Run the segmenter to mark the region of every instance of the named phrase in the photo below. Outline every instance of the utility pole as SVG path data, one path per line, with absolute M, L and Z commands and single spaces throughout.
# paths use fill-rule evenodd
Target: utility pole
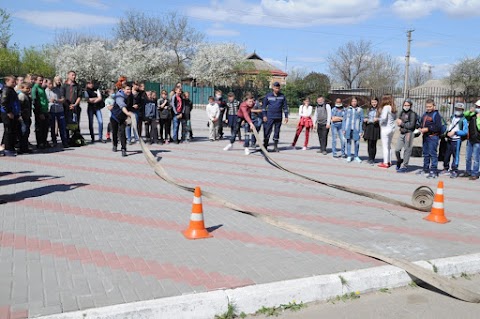
M 285 60 L 285 73 L 287 73 L 288 61 L 288 50 L 287 53 Z M 285 88 L 287 85 L 287 78 L 285 78 Z
M 409 71 L 410 55 L 410 51 L 412 39 L 412 32 L 414 32 L 414 30 L 412 29 L 407 31 L 407 36 L 408 40 L 407 45 L 406 61 L 405 70 L 404 89 L 404 99 L 408 98 L 407 97 L 408 86 L 409 76 Z

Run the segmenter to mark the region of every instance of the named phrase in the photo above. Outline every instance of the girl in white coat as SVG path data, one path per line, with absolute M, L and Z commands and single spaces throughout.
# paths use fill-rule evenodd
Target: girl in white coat
M 395 105 L 393 99 L 392 95 L 384 95 L 381 102 L 380 107 L 378 110 L 381 133 L 381 137 L 383 153 L 383 162 L 378 165 L 381 168 L 388 168 L 392 165 L 391 162 L 391 145 L 395 127 L 395 122 L 397 110 Z
M 308 146 L 310 130 L 313 126 L 313 122 L 311 118 L 312 112 L 312 107 L 310 104 L 310 100 L 308 97 L 304 99 L 303 104 L 299 106 L 299 121 L 294 139 L 292 143 L 292 147 L 295 147 L 297 141 L 304 127 L 306 128 L 305 135 L 305 140 L 303 150 L 306 150 Z

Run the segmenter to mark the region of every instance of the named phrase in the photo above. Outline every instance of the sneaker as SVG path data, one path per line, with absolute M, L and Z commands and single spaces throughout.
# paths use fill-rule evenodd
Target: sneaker
M 445 169 L 441 171 L 441 173 L 440 171 L 438 175 L 444 176 L 448 176 L 450 173 L 451 172 L 446 169 Z
M 348 162 L 352 162 L 352 157 L 347 157 L 346 160 Z
M 117 152 L 117 146 L 113 146 L 112 149 L 113 152 Z
M 479 179 L 479 176 L 475 176 L 473 175 L 469 177 L 469 180 L 475 180 Z
M 403 162 L 402 158 L 401 160 L 397 161 L 396 164 L 396 170 L 398 171 L 400 169 L 401 165 Z
M 438 177 L 438 173 L 432 171 L 428 174 L 427 178 L 430 179 L 434 179 Z
M 407 168 L 406 167 L 402 167 L 398 169 L 397 172 L 398 173 L 406 173 L 407 172 Z
M 126 157 L 127 155 L 126 150 L 124 149 L 122 149 L 122 157 Z
M 355 157 L 354 160 L 354 161 L 358 163 L 362 163 L 362 161 L 359 157 Z
M 134 144 L 134 140 L 130 140 L 129 143 L 129 145 L 133 145 Z
M 347 158 L 347 155 L 346 154 L 342 154 L 341 157 L 342 158 Z
M 467 172 L 462 172 L 464 173 L 459 174 L 459 177 L 464 177 L 464 178 L 473 176 L 471 174 Z
M 416 173 L 416 175 L 423 175 L 427 176 L 429 173 L 428 171 L 420 170 L 419 169 Z
M 233 148 L 233 144 L 231 143 L 230 143 L 222 149 L 225 151 L 227 151 Z
M 4 151 L 4 156 L 10 157 L 14 157 L 18 155 L 17 154 L 15 151 L 5 150 Z
M 100 139 L 97 141 L 104 144 L 107 143 L 106 140 Z
M 308 150 L 306 149 L 308 148 L 304 146 L 302 149 L 304 151 Z
M 379 166 L 377 167 L 387 169 L 390 167 L 387 163 L 383 163 L 383 162 L 377 165 Z
M 170 142 L 169 140 L 166 140 L 165 143 L 166 144 L 168 145 Z
M 459 174 L 458 173 L 457 171 L 452 171 L 450 174 L 450 178 L 455 179 L 453 178 L 457 178 Z
M 323 155 L 327 155 L 327 151 L 323 151 L 322 153 Z
M 244 150 L 245 155 L 249 155 L 250 153 L 250 151 L 248 147 L 247 146 Z

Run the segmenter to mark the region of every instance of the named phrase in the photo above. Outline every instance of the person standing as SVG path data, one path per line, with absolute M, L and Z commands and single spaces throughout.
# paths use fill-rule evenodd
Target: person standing
M 185 138 L 187 142 L 193 139 L 193 135 L 191 121 L 191 112 L 193 108 L 193 104 L 191 100 L 190 99 L 190 95 L 188 91 L 184 92 L 183 96 L 184 104 L 184 118 L 186 130 L 185 134 Z
M 273 140 L 274 142 L 274 147 L 273 152 L 279 152 L 278 145 L 279 140 L 280 136 L 280 130 L 282 122 L 282 110 L 284 114 L 284 123 L 287 124 L 289 112 L 286 98 L 284 94 L 280 92 L 280 86 L 279 82 L 274 82 L 272 92 L 268 93 L 265 97 L 262 105 L 262 109 L 264 125 L 264 146 L 267 150 L 269 143 L 270 138 L 273 128 L 274 130 Z
M 378 167 L 383 168 L 388 168 L 392 165 L 391 162 L 391 144 L 395 128 L 395 122 L 397 110 L 395 105 L 393 99 L 392 95 L 384 95 L 382 98 L 381 104 L 378 110 L 380 121 L 381 136 L 383 155 L 383 162 L 378 165 Z
M 19 120 L 19 127 L 18 132 L 20 148 L 18 154 L 29 154 L 33 152 L 29 147 L 28 141 L 30 133 L 30 129 L 32 122 L 31 118 L 32 114 L 32 101 L 30 96 L 31 90 L 31 83 L 23 82 L 18 85 L 20 92 L 18 93 L 18 97 L 20 104 L 21 108 L 21 112 Z
M 324 154 L 322 155 L 327 155 L 327 144 L 328 134 L 330 129 L 331 123 L 331 106 L 325 103 L 325 99 L 321 94 L 317 99 L 317 105 L 315 111 L 314 118 L 313 122 L 318 135 L 320 147 L 319 151 L 316 152 Z
M 102 95 L 99 89 L 95 89 L 93 81 L 87 81 L 85 92 L 85 98 L 87 99 L 88 105 L 87 112 L 88 116 L 89 130 L 92 145 L 95 141 L 93 122 L 94 116 L 96 117 L 98 125 L 98 134 L 99 138 L 98 141 L 102 143 L 107 143 L 103 138 L 103 123 L 102 108 L 106 105 L 103 101 Z
M 219 121 L 217 129 L 218 130 L 217 135 L 218 139 L 222 139 L 224 134 L 223 131 L 223 125 L 225 121 L 224 117 L 225 119 L 226 104 L 223 98 L 223 93 L 220 89 L 215 91 L 214 101 L 219 107 L 220 114 L 219 117 Z
M 157 128 L 158 126 L 157 121 L 158 115 L 157 100 L 156 91 L 146 91 L 147 98 L 144 109 L 145 113 L 143 117 L 145 122 L 145 131 L 147 139 L 150 143 L 150 145 L 158 143 L 158 133 Z
M 227 95 L 226 109 L 227 117 L 227 123 L 231 130 L 231 136 L 236 132 L 237 132 L 239 140 L 241 140 L 241 130 L 235 130 L 236 121 L 237 115 L 239 108 L 240 103 L 237 99 L 236 101 L 235 95 L 233 92 L 229 92 Z
M 211 142 L 212 142 L 218 139 L 218 127 L 219 123 L 220 111 L 218 104 L 216 104 L 214 99 L 211 95 L 208 99 L 209 102 L 206 107 L 206 111 L 209 122 L 208 121 L 209 133 L 209 138 Z
M 368 162 L 371 166 L 375 163 L 375 159 L 377 151 L 377 142 L 380 138 L 380 128 L 377 108 L 379 103 L 378 98 L 374 97 L 371 101 L 371 106 L 368 112 L 367 116 L 364 120 L 364 138 L 367 142 L 368 148 Z
M 444 166 L 444 170 L 442 171 L 442 175 L 450 175 L 450 178 L 457 178 L 459 174 L 458 173 L 459 160 L 460 156 L 460 151 L 462 140 L 468 136 L 468 122 L 464 116 L 465 107 L 463 103 L 455 103 L 454 108 L 454 113 L 450 119 L 450 123 L 447 128 L 446 133 L 446 141 L 447 145 L 444 160 L 443 162 Z M 452 157 L 452 163 L 450 167 L 450 160 Z
M 402 110 L 400 113 L 399 117 L 396 121 L 397 125 L 400 129 L 400 133 L 395 151 L 396 156 L 397 160 L 396 167 L 398 173 L 403 173 L 407 172 L 410 156 L 412 151 L 414 136 L 414 131 L 416 127 L 417 119 L 417 114 L 412 110 L 413 103 L 410 99 L 406 99 L 403 104 Z M 401 157 L 401 150 L 404 149 L 403 160 Z
M 67 79 L 62 87 L 62 95 L 64 99 L 64 104 L 65 114 L 68 131 L 72 131 L 80 135 L 80 123 L 81 109 L 80 104 L 82 95 L 80 87 L 76 81 L 76 71 L 69 71 L 67 75 Z M 70 138 L 70 134 L 68 132 L 67 137 Z
M 35 84 L 32 89 L 32 103 L 34 111 L 35 117 L 35 129 L 37 145 L 37 149 L 43 149 L 51 147 L 47 141 L 49 125 L 49 102 L 47 96 L 43 87 L 43 76 L 40 75 L 32 77 L 35 78 Z
M 435 108 L 435 103 L 433 99 L 427 99 L 425 107 L 426 111 L 422 117 L 420 123 L 420 128 L 423 138 L 422 145 L 423 153 L 423 173 L 428 178 L 434 178 L 438 177 L 438 150 L 439 140 L 442 129 L 442 119 L 440 113 Z M 421 174 L 421 171 L 416 174 Z
M 121 89 L 115 94 L 115 102 L 111 111 L 111 119 L 110 119 L 112 126 L 112 142 L 113 146 L 112 151 L 117 153 L 118 140 L 120 139 L 122 155 L 123 157 L 127 156 L 126 149 L 126 123 L 127 117 L 131 117 L 135 115 L 128 110 L 127 103 L 128 103 L 128 99 L 131 94 L 131 86 L 127 84 L 123 84 Z
M 16 134 L 18 126 L 18 120 L 21 112 L 21 108 L 17 93 L 14 89 L 15 85 L 15 76 L 8 76 L 4 78 L 5 84 L 3 88 L 0 103 L 0 112 L 4 127 L 4 141 L 5 146 L 4 155 L 13 157 L 17 155 L 15 150 Z
M 63 98 L 61 95 L 61 78 L 58 76 L 54 78 L 54 81 L 48 79 L 47 83 L 47 87 L 45 91 L 49 102 L 50 128 L 52 143 L 55 148 L 57 144 L 55 129 L 57 123 L 63 147 L 66 148 L 68 147 L 68 142 L 66 134 L 66 127 L 64 111 L 63 104 Z
M 160 144 L 164 143 L 169 144 L 171 137 L 171 133 L 172 109 L 170 105 L 166 90 L 162 90 L 160 97 L 157 102 L 159 122 L 159 128 Z
M 359 156 L 360 138 L 363 137 L 363 110 L 358 105 L 358 101 L 356 97 L 352 97 L 350 102 L 350 106 L 345 110 L 345 116 L 342 127 L 343 134 L 345 135 L 346 141 L 347 162 L 352 162 L 352 160 L 358 163 L 363 163 Z M 352 139 L 354 143 L 354 156 L 352 159 L 351 149 Z
M 469 180 L 475 180 L 479 179 L 480 171 L 480 104 L 480 100 L 478 100 L 472 108 L 464 113 L 465 117 L 468 121 L 468 135 L 466 155 L 466 171 L 460 177 L 469 177 Z M 472 168 L 472 161 L 473 163 L 473 171 Z
M 294 139 L 292 143 L 292 147 L 295 148 L 296 143 L 304 127 L 306 129 L 305 133 L 305 137 L 304 146 L 301 150 L 307 150 L 309 138 L 310 130 L 313 126 L 313 122 L 311 117 L 312 113 L 312 107 L 310 104 L 310 100 L 307 96 L 303 102 L 303 104 L 299 106 L 299 121 Z
M 182 140 L 186 139 L 184 135 L 185 131 L 184 110 L 184 102 L 182 96 L 182 89 L 176 86 L 175 91 L 175 95 L 172 96 L 171 103 L 174 115 L 173 116 L 173 140 L 176 144 L 180 144 L 179 131 L 180 125 L 182 126 L 181 137 Z
M 332 110 L 331 122 L 332 134 L 332 154 L 334 158 L 343 157 L 341 158 L 346 158 L 345 147 L 345 137 L 342 131 L 342 125 L 345 115 L 345 109 L 341 99 L 337 98 L 335 102 L 335 106 Z M 337 154 L 336 144 L 337 140 L 337 135 L 340 140 L 341 156 Z

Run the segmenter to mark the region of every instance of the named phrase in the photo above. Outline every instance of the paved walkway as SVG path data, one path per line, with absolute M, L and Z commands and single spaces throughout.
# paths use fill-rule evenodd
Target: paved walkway
M 180 232 L 188 226 L 193 195 L 168 185 L 157 177 L 146 163 L 139 145 L 128 146 L 128 158 L 112 152 L 110 144 L 96 144 L 83 147 L 0 159 L 0 196 L 9 202 L 0 206 L 0 319 L 24 318 L 123 303 L 311 276 L 364 268 L 380 265 L 378 261 L 301 237 L 265 224 L 252 217 L 228 210 L 204 199 L 205 220 L 215 238 L 196 241 L 186 240 Z M 405 258 L 412 261 L 453 256 L 480 252 L 480 216 L 477 209 L 479 184 L 465 179 L 445 179 L 446 209 L 450 223 L 443 225 L 423 221 L 425 214 L 334 190 L 286 174 L 268 164 L 259 152 L 245 157 L 241 143 L 237 143 L 232 151 L 223 152 L 226 141 L 209 142 L 204 112 L 195 109 L 193 125 L 195 141 L 189 144 L 152 146 L 152 150 L 170 175 L 182 183 L 212 191 L 240 205 L 264 212 L 329 236 L 369 248 L 390 256 Z M 310 151 L 286 150 L 272 156 L 288 168 L 329 182 L 348 185 L 409 201 L 413 190 L 422 184 L 435 189 L 437 180 L 428 180 L 413 173 L 398 175 L 393 168 L 385 170 L 362 163 L 350 163 L 317 153 L 318 139 L 312 134 Z M 286 147 L 293 140 L 294 126 L 282 127 L 281 146 Z M 366 155 L 366 143 L 361 143 L 361 156 Z M 412 158 L 412 165 L 420 165 L 421 159 Z

